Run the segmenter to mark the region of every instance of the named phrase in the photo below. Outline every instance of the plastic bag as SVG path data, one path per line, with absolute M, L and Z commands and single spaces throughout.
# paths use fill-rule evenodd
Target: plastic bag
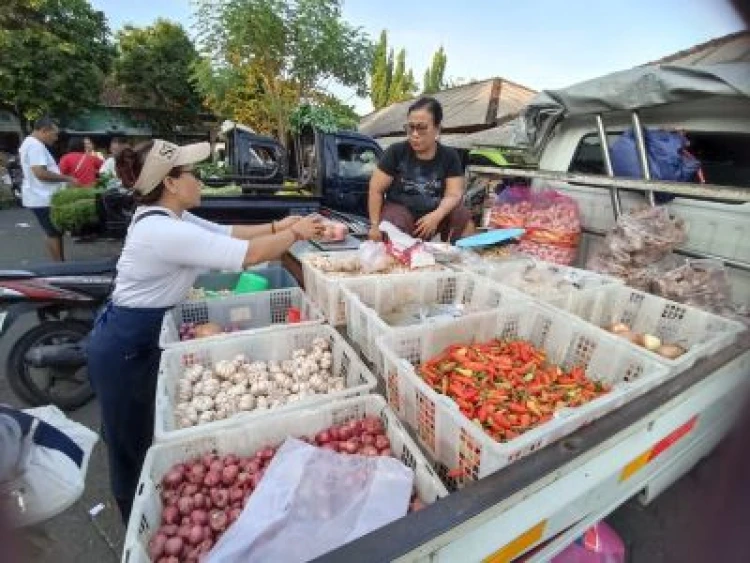
M 360 246 L 358 250 L 358 255 L 361 271 L 364 273 L 372 273 L 385 270 L 390 265 L 391 260 L 387 252 L 386 246 L 383 242 L 364 241 Z
M 559 554 L 552 559 L 552 563 L 626 563 L 626 553 L 624 543 L 617 533 L 608 525 L 604 522 L 599 522 L 590 528 L 579 538 Z
M 731 287 L 727 270 L 720 261 L 708 260 L 686 260 L 683 264 L 664 273 L 654 279 L 653 290 L 655 294 L 674 301 L 692 306 L 721 315 L 733 312 Z
M 208 555 L 207 563 L 226 563 L 238 561 L 275 561 L 287 563 L 308 561 L 404 516 L 407 512 L 413 484 L 414 472 L 392 457 L 370 457 L 340 454 L 326 449 L 314 447 L 290 437 L 277 452 L 258 487 L 250 498 L 240 517 L 222 537 Z

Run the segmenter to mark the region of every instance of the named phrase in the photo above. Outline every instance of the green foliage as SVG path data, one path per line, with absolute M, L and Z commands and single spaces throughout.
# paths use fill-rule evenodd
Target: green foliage
M 226 168 L 223 162 L 211 162 L 207 161 L 195 165 L 195 170 L 199 178 L 206 179 L 214 177 L 215 178 L 220 178 L 226 174 Z
M 160 18 L 153 25 L 140 28 L 128 25 L 117 34 L 118 55 L 114 63 L 114 77 L 117 83 L 123 87 L 130 103 L 135 106 L 148 107 L 155 107 L 169 111 L 177 122 L 184 123 L 186 118 L 195 117 L 202 107 L 201 99 L 192 82 L 191 69 L 198 59 L 198 54 L 191 40 L 180 25 Z
M 447 57 L 442 46 L 434 53 L 430 67 L 425 71 L 423 89 L 423 94 L 432 94 L 441 90 L 446 86 L 444 76 L 447 63 Z
M 311 127 L 326 133 L 333 133 L 341 129 L 354 129 L 359 121 L 359 117 L 351 106 L 344 104 L 332 96 L 321 96 L 315 104 L 305 103 L 299 105 L 292 113 L 290 117 L 290 128 L 293 133 L 300 133 L 306 128 Z
M 197 0 L 196 29 L 200 51 L 205 57 L 193 67 L 198 89 L 205 96 L 207 104 L 216 112 L 246 124 L 261 132 L 285 138 L 291 114 L 300 103 L 310 102 L 323 93 L 328 82 L 333 81 L 356 89 L 361 94 L 366 93 L 367 73 L 372 55 L 372 44 L 364 32 L 343 20 L 340 0 Z
M 215 197 L 223 197 L 240 195 L 243 193 L 241 187 L 235 184 L 228 184 L 228 185 L 217 187 L 213 187 L 203 186 L 201 190 L 202 196 Z
M 371 70 L 370 93 L 370 98 L 374 108 L 379 109 L 387 105 L 390 86 L 390 82 L 392 77 L 392 54 L 390 65 L 389 63 L 387 39 L 387 33 L 384 29 L 381 33 L 379 41 L 375 48 Z
M 54 194 L 51 201 L 50 216 L 52 222 L 60 231 L 76 234 L 89 227 L 98 225 L 99 219 L 96 209 L 96 196 L 102 191 L 90 188 L 70 187 Z
M 60 116 L 96 105 L 104 78 L 110 68 L 114 52 L 111 44 L 109 31 L 104 14 L 93 9 L 87 0 L 4 0 L 0 5 L 0 104 L 11 109 L 25 120 L 32 120 L 44 114 Z

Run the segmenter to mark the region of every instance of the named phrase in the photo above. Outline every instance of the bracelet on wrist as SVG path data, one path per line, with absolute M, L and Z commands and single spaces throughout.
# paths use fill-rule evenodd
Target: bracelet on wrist
M 276 234 L 277 232 L 275 221 L 272 221 L 271 224 L 271 232 L 272 234 Z

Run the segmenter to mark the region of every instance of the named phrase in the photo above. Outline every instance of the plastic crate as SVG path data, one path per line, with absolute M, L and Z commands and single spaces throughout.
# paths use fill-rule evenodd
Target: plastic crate
M 375 378 L 357 354 L 338 332 L 328 325 L 312 325 L 305 327 L 288 328 L 228 338 L 213 342 L 190 341 L 189 346 L 165 350 L 162 354 L 156 392 L 155 424 L 154 439 L 156 443 L 199 434 L 205 430 L 218 431 L 240 419 L 251 419 L 265 416 L 282 411 L 298 410 L 312 404 L 318 404 L 371 392 L 376 385 Z M 177 382 L 183 377 L 185 367 L 196 364 L 212 365 L 221 360 L 231 360 L 238 354 L 243 354 L 255 361 L 285 360 L 291 358 L 293 350 L 310 347 L 316 337 L 324 337 L 330 342 L 333 359 L 332 369 L 335 376 L 345 376 L 346 389 L 332 393 L 316 395 L 276 408 L 238 413 L 230 418 L 181 429 L 176 427 L 175 416 Z
M 672 301 L 625 286 L 612 285 L 593 292 L 576 295 L 570 308 L 571 312 L 592 324 L 605 328 L 615 323 L 626 323 L 632 331 L 649 334 L 657 337 L 667 344 L 676 344 L 686 349 L 686 353 L 675 359 L 670 360 L 623 339 L 629 346 L 643 351 L 670 368 L 671 373 L 678 373 L 691 367 L 698 359 L 711 355 L 732 344 L 745 328 L 743 324 L 718 316 L 697 308 Z
M 305 290 L 315 304 L 320 307 L 329 323 L 335 326 L 343 325 L 346 321 L 345 304 L 341 291 L 342 283 L 347 280 L 360 279 L 376 279 L 386 276 L 397 276 L 408 275 L 416 273 L 412 271 L 387 274 L 368 274 L 334 275 L 312 267 L 307 258 L 301 260 L 303 270 Z M 320 253 L 315 256 L 329 256 L 339 259 L 357 256 L 357 252 Z M 438 265 L 433 270 L 418 272 L 424 274 L 437 273 L 443 271 L 449 271 L 445 267 Z
M 667 378 L 668 369 L 645 353 L 635 349 L 613 336 L 565 312 L 541 304 L 530 303 L 476 315 L 440 325 L 400 329 L 378 340 L 384 355 L 386 371 L 386 390 L 389 404 L 414 431 L 422 445 L 436 463 L 435 469 L 451 487 L 483 477 L 587 424 L 651 389 Z M 495 338 L 518 338 L 527 340 L 546 351 L 549 361 L 567 368 L 582 366 L 590 379 L 612 384 L 611 391 L 582 406 L 559 411 L 553 419 L 505 443 L 496 442 L 477 425 L 462 414 L 450 398 L 434 391 L 416 374 L 415 366 L 435 356 L 451 344 L 489 341 Z M 448 473 L 454 470 L 459 472 L 460 478 L 449 478 Z
M 280 265 L 276 264 L 271 264 L 267 266 L 254 268 L 247 270 L 264 277 L 269 281 L 269 290 L 284 289 L 289 288 L 300 287 L 296 280 L 290 272 Z M 214 291 L 230 291 L 234 289 L 242 272 L 210 272 L 199 276 L 194 284 L 194 287 Z
M 200 339 L 201 342 L 217 341 L 224 338 L 287 326 L 287 313 L 290 308 L 297 308 L 301 313 L 301 321 L 292 326 L 303 326 L 323 323 L 325 320 L 319 308 L 312 303 L 301 289 L 297 287 L 291 288 L 202 300 L 194 300 L 181 303 L 165 314 L 159 340 L 160 347 L 164 349 L 187 345 L 195 340 L 180 341 L 179 328 L 183 323 L 201 323 L 212 322 L 224 327 L 233 327 L 233 332 Z
M 511 288 L 501 286 L 481 277 L 467 272 L 438 272 L 359 278 L 342 282 L 342 293 L 346 306 L 346 325 L 349 338 L 375 367 L 376 374 L 383 375 L 382 356 L 375 339 L 401 327 L 393 327 L 386 322 L 384 316 L 405 305 L 417 304 L 424 305 L 459 305 L 464 307 L 464 315 L 487 311 L 497 307 L 530 301 L 528 296 Z M 442 319 L 432 322 L 446 322 Z
M 573 303 L 574 298 L 578 295 L 594 293 L 603 287 L 614 284 L 622 285 L 622 281 L 616 278 L 589 271 L 528 258 L 486 262 L 480 265 L 462 266 L 460 270 L 472 272 L 488 278 L 503 285 L 511 287 L 541 301 L 562 309 L 569 310 Z M 532 284 L 524 282 L 521 276 L 529 269 L 538 269 L 540 275 L 558 284 L 556 288 L 547 283 L 534 288 Z
M 160 481 L 172 465 L 208 452 L 216 451 L 221 455 L 232 453 L 242 456 L 250 455 L 268 445 L 280 445 L 289 436 L 297 437 L 310 436 L 328 427 L 368 416 L 380 416 L 383 421 L 394 455 L 415 472 L 415 484 L 418 495 L 423 502 L 431 503 L 447 495 L 447 491 L 383 398 L 377 395 L 366 395 L 320 406 L 314 409 L 301 410 L 237 424 L 220 432 L 204 431 L 188 439 L 154 446 L 149 450 L 144 463 L 126 534 L 122 559 L 123 563 L 148 563 L 148 541 L 160 524 L 162 508 L 160 497 Z

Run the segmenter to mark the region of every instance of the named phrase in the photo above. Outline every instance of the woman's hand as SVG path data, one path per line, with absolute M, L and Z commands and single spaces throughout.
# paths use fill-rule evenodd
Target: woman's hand
M 443 219 L 442 215 L 436 210 L 421 217 L 416 223 L 416 227 L 414 231 L 414 235 L 423 239 L 428 240 L 434 236 L 438 229 L 440 224 Z
M 296 237 L 304 240 L 308 240 L 322 235 L 324 228 L 320 216 L 312 215 L 297 220 L 294 224 L 289 227 Z
M 382 242 L 383 238 L 382 234 L 378 226 L 372 226 L 368 233 L 368 237 L 370 241 L 377 242 Z
M 301 220 L 302 216 L 290 215 L 283 219 L 275 222 L 275 227 L 278 232 L 282 231 L 290 228 Z

